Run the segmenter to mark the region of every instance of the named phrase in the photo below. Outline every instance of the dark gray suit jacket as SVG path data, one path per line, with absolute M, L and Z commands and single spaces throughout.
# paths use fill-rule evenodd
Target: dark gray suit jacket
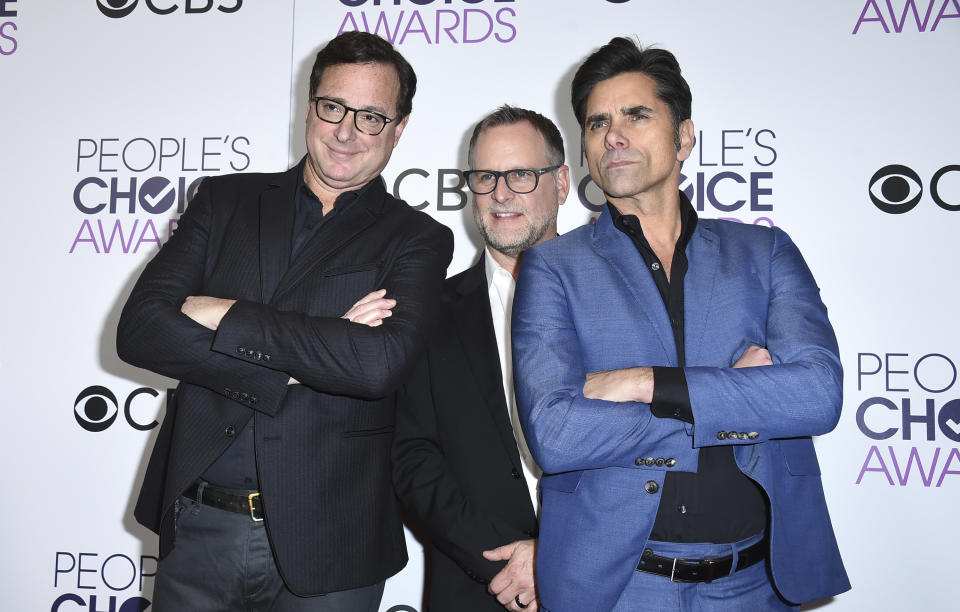
M 403 504 L 427 530 L 435 549 L 430 557 L 429 604 L 434 611 L 502 612 L 503 606 L 486 591 L 486 584 L 505 564 L 486 561 L 480 552 L 537 535 L 537 520 L 525 480 L 504 397 L 499 355 L 492 321 L 483 256 L 477 264 L 445 282 L 443 293 L 443 313 L 427 352 L 408 381 L 401 387 L 393 454 L 395 486 Z
M 174 402 L 169 405 L 145 477 L 136 511 L 138 521 L 160 534 L 161 557 L 174 546 L 172 509 L 175 499 L 210 466 L 254 417 L 256 458 L 266 525 L 278 567 L 288 587 L 297 595 L 313 595 L 375 583 L 399 571 L 406 562 L 404 538 L 390 479 L 390 446 L 395 414 L 395 391 L 421 353 L 427 328 L 435 320 L 441 285 L 452 254 L 452 235 L 448 229 L 388 194 L 381 178 L 375 179 L 290 261 L 295 192 L 301 181 L 302 163 L 284 173 L 232 175 L 205 179 L 170 240 L 144 270 L 124 308 L 118 328 L 118 353 L 125 361 L 181 381 Z M 392 316 L 376 329 L 340 318 L 359 298 L 380 287 L 398 301 Z M 189 294 L 238 299 L 215 332 L 198 325 L 179 311 Z M 287 386 L 290 375 L 303 384 Z

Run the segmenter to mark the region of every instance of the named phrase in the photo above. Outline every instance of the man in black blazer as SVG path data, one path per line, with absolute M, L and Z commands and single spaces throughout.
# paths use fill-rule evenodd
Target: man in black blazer
M 533 568 L 537 528 L 537 480 L 540 472 L 530 456 L 517 421 L 512 387 L 509 326 L 513 287 L 523 250 L 557 235 L 557 206 L 565 200 L 569 187 L 569 169 L 563 163 L 563 141 L 553 122 L 534 111 L 505 106 L 483 119 L 474 130 L 469 146 L 467 184 L 474 193 L 473 213 L 486 247 L 477 264 L 445 282 L 442 297 L 442 315 L 425 357 L 401 389 L 393 451 L 395 485 L 402 502 L 427 531 L 434 546 L 430 564 L 429 607 L 436 612 L 458 611 L 537 610 Z
M 205 179 L 170 240 L 144 270 L 125 306 L 118 327 L 118 354 L 127 362 L 180 380 L 151 456 L 136 509 L 137 520 L 160 534 L 160 560 L 154 595 L 156 610 L 378 610 L 385 580 L 406 564 L 404 537 L 390 478 L 390 448 L 395 416 L 395 392 L 421 354 L 428 326 L 436 317 L 441 285 L 453 251 L 451 231 L 389 195 L 380 175 L 407 122 L 416 86 L 414 70 L 389 43 L 371 34 L 352 32 L 337 37 L 318 53 L 311 76 L 306 127 L 307 157 L 284 173 L 235 175 Z

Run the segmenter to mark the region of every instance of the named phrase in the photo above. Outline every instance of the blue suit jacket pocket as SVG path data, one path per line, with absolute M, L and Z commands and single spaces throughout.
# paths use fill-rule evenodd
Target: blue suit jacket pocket
M 813 444 L 812 439 L 808 437 L 790 438 L 778 440 L 786 465 L 788 472 L 793 475 L 820 475 L 820 468 Z
M 562 492 L 571 493 L 576 490 L 580 482 L 583 472 L 582 470 L 552 474 L 544 474 L 540 481 L 540 486 L 544 489 L 548 489 Z

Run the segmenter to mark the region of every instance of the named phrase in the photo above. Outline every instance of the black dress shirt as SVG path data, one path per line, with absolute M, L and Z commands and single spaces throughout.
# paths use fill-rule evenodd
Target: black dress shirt
M 662 541 L 727 543 L 741 540 L 765 530 L 767 520 L 767 502 L 761 488 L 741 472 L 736 464 L 731 446 L 712 446 L 700 448 L 697 472 L 666 472 L 660 503 L 650 539 Z M 674 337 L 679 367 L 654 367 L 654 393 L 650 408 L 653 415 L 659 418 L 673 418 L 694 424 L 687 385 L 683 370 L 685 363 L 684 318 L 684 280 L 688 267 L 686 248 L 695 230 L 698 217 L 688 198 L 680 192 L 681 232 L 675 247 L 669 280 L 661 263 L 644 236 L 640 221 L 636 215 L 623 215 L 611 204 L 607 203 L 615 227 L 631 238 L 658 288 L 669 318 Z

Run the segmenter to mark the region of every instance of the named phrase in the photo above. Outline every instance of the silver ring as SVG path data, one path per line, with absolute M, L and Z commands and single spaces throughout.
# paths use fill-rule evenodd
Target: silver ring
M 515 597 L 515 602 L 519 608 L 523 609 L 527 608 L 529 604 L 524 604 L 520 601 L 518 593 Z

